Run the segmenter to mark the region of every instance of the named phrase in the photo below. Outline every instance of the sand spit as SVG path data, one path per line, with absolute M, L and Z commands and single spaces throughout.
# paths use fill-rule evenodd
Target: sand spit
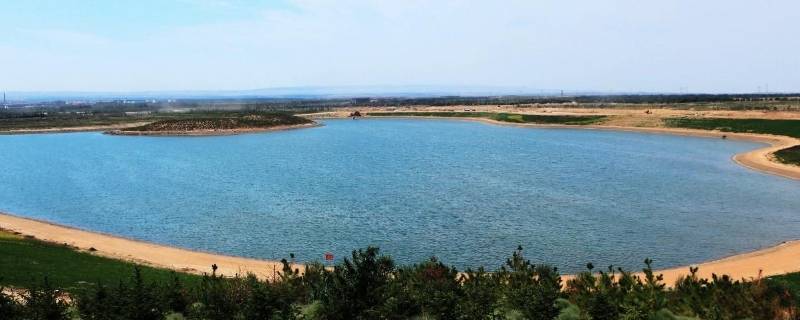
M 316 122 L 296 125 L 284 125 L 265 128 L 250 128 L 232 129 L 210 130 L 175 131 L 137 131 L 120 129 L 116 130 L 105 131 L 104 133 L 112 135 L 145 136 L 217 136 L 234 135 L 254 133 L 289 130 L 316 127 L 322 125 Z

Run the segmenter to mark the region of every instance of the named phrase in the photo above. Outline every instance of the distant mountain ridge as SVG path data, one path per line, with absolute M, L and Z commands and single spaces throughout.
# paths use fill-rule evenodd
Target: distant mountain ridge
M 120 91 L 116 92 L 88 91 L 12 91 L 6 92 L 8 101 L 27 102 L 62 100 L 100 100 L 137 99 L 200 99 L 263 98 L 310 99 L 373 97 L 419 98 L 424 97 L 459 96 L 469 97 L 480 96 L 555 96 L 562 95 L 561 89 L 538 89 L 523 87 L 485 86 L 421 86 L 322 86 L 288 87 L 280 87 L 244 90 L 176 90 L 154 91 Z M 563 94 L 572 95 L 641 94 L 653 94 L 640 92 L 611 92 L 564 90 Z

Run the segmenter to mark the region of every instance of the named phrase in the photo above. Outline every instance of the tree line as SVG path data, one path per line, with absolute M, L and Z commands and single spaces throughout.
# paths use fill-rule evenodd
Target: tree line
M 461 271 L 434 258 L 413 265 L 397 266 L 391 258 L 381 254 L 376 247 L 353 251 L 352 256 L 331 268 L 315 263 L 308 264 L 302 273 L 283 260 L 283 268 L 276 279 L 262 280 L 253 275 L 226 277 L 218 275 L 215 267 L 197 284 L 190 285 L 179 280 L 157 283 L 146 280 L 136 268 L 130 279 L 114 284 L 98 284 L 66 294 L 50 285 L 45 278 L 40 286 L 18 294 L 0 293 L 0 319 L 332 319 L 560 319 L 797 319 L 795 296 L 788 288 L 768 280 L 739 281 L 726 276 L 713 276 L 709 279 L 698 278 L 696 268 L 690 268 L 690 274 L 668 287 L 652 269 L 650 260 L 646 260 L 643 272 L 635 274 L 612 266 L 598 271 L 589 263 L 585 271 L 566 281 L 554 267 L 532 263 L 524 257 L 522 248 L 518 248 L 498 270 L 470 269 Z

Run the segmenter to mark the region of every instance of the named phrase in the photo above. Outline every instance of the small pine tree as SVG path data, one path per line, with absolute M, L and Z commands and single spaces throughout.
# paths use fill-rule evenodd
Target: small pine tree
M 47 277 L 45 277 L 42 285 L 38 287 L 30 288 L 28 292 L 24 297 L 24 302 L 22 310 L 23 319 L 38 320 L 65 320 L 70 318 L 67 312 L 68 305 L 60 296 L 60 292 L 52 287 Z
M 375 247 L 369 247 L 364 250 L 353 251 L 351 260 L 346 258 L 341 264 L 336 266 L 328 279 L 326 294 L 322 298 L 320 311 L 323 317 L 330 320 L 343 319 L 373 319 L 379 317 L 381 308 L 384 304 L 386 297 L 384 293 L 390 280 L 390 276 L 394 269 L 394 263 L 391 258 L 379 255 L 379 249 Z
M 179 313 L 185 314 L 190 304 L 190 299 L 186 290 L 177 274 L 173 273 L 172 281 L 162 289 L 162 298 L 165 303 L 166 310 Z
M 6 294 L 5 288 L 0 285 L 0 320 L 10 320 L 21 319 L 22 315 L 22 307 L 17 300 L 10 295 Z
M 471 319 L 499 319 L 501 314 L 498 314 L 501 284 L 496 275 L 487 272 L 482 268 L 480 268 L 476 271 L 466 270 L 460 279 L 463 293 L 462 297 L 458 302 L 457 307 L 459 318 L 464 320 Z
M 521 245 L 507 261 L 506 265 L 501 269 L 500 273 L 506 286 L 506 298 L 510 308 L 518 310 L 527 319 L 540 320 L 548 320 L 553 319 L 560 313 L 555 301 L 561 296 L 561 278 L 556 268 L 550 267 L 545 265 L 535 266 L 525 259 L 522 253 Z

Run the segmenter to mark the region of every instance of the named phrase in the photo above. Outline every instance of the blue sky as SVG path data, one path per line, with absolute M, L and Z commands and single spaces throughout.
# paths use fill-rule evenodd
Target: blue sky
M 755 92 L 769 86 L 770 91 L 800 91 L 800 3 L 795 0 L 749 0 L 659 1 L 625 0 L 432 1 L 286 0 L 276 1 L 176 0 L 146 1 L 0 0 L 0 90 L 23 91 L 229 90 L 301 86 L 402 86 L 406 85 L 514 87 L 518 88 L 615 91 Z

